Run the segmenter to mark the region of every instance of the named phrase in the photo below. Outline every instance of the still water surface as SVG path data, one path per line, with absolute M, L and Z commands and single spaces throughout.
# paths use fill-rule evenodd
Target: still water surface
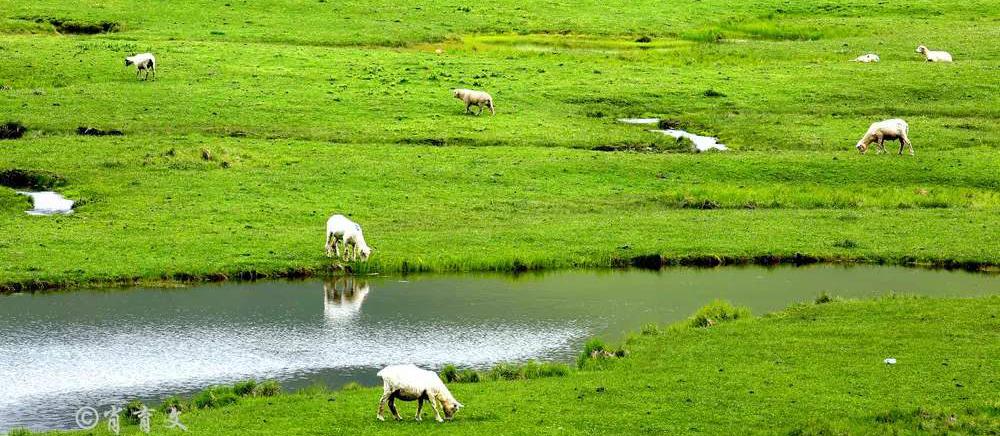
M 660 271 L 572 271 L 530 275 L 438 275 L 368 277 L 353 279 L 214 284 L 180 289 L 97 290 L 0 296 L 0 431 L 21 426 L 36 428 L 72 428 L 77 407 L 98 407 L 134 397 L 153 402 L 175 393 L 188 394 L 209 385 L 251 378 L 280 380 L 289 390 L 320 382 L 335 387 L 351 380 L 374 385 L 376 370 L 386 364 L 410 362 L 433 368 L 449 363 L 482 369 L 500 361 L 547 360 L 571 361 L 586 339 L 596 335 L 615 340 L 649 322 L 669 322 L 682 319 L 713 299 L 724 298 L 760 314 L 812 299 L 823 291 L 843 297 L 867 297 L 893 292 L 940 296 L 970 296 L 1000 294 L 1000 278 L 994 275 L 888 267 L 819 265 L 810 267 L 687 269 L 671 269 Z

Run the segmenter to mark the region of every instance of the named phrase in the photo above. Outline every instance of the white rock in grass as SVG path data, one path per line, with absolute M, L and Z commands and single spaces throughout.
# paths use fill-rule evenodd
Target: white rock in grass
M 894 358 L 890 358 L 892 357 L 884 359 L 884 363 L 887 364 L 892 365 L 896 364 L 897 360 Z

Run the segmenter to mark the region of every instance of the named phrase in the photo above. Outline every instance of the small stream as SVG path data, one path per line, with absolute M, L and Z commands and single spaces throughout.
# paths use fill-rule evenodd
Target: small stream
M 381 276 L 347 279 L 210 284 L 178 289 L 89 290 L 0 296 L 0 431 L 23 426 L 37 429 L 74 428 L 74 411 L 85 405 L 103 410 L 104 405 L 136 398 L 153 403 L 173 394 L 189 394 L 210 385 L 249 379 L 277 379 L 289 390 L 320 382 L 335 387 L 349 381 L 376 384 L 375 372 L 386 364 L 410 362 L 433 369 L 451 362 L 462 367 L 486 368 L 498 362 L 537 360 L 572 362 L 585 340 L 596 335 L 615 342 L 648 322 L 668 323 L 683 319 L 717 297 L 750 307 L 756 315 L 781 309 L 795 302 L 810 301 L 823 291 L 841 297 L 871 297 L 892 291 L 935 296 L 970 296 L 1000 294 L 1000 280 L 991 275 L 894 267 L 816 265 L 805 267 L 734 267 L 710 269 L 677 268 L 658 271 L 571 271 L 513 276 L 496 274 Z

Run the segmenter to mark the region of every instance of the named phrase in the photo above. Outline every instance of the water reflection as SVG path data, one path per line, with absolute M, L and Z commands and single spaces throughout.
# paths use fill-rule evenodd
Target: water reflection
M 349 277 L 338 277 L 324 280 L 323 286 L 324 292 L 324 314 L 328 322 L 337 324 L 345 322 L 360 316 L 361 308 L 371 288 L 367 280 L 360 278 L 347 276 Z

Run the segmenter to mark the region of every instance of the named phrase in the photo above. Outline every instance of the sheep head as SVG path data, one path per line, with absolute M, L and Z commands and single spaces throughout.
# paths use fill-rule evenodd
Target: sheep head
M 868 142 L 864 140 L 860 141 L 856 144 L 856 147 L 861 154 L 865 154 L 868 148 Z
M 133 64 L 134 63 L 131 57 L 126 57 L 125 60 L 125 66 L 129 66 Z
M 445 415 L 445 419 L 451 420 L 458 411 L 465 406 L 455 400 L 446 399 L 441 401 L 443 410 Z
M 921 45 L 916 48 L 915 52 L 918 53 L 924 54 L 928 51 L 927 47 Z

